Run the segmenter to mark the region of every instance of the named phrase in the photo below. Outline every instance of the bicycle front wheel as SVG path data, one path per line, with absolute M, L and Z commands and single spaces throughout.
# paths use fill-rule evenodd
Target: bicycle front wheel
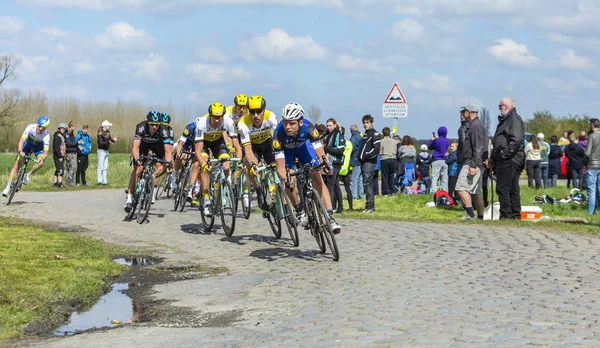
M 203 206 L 200 206 L 200 211 L 201 217 L 205 232 L 210 232 L 214 225 L 215 215 L 215 209 L 213 209 L 212 216 L 208 217 L 204 214 L 204 210 Z M 215 198 L 211 195 L 210 198 L 211 200 Z M 211 204 L 212 208 L 214 208 L 214 204 Z M 202 200 L 200 204 L 203 204 Z
M 19 170 L 17 174 L 10 185 L 10 190 L 9 192 L 7 205 L 11 205 L 10 204 L 16 192 L 20 187 L 24 176 L 24 172 L 25 172 L 24 168 L 19 169 Z
M 317 221 L 320 234 L 322 239 L 326 241 L 329 248 L 332 254 L 334 262 L 339 260 L 339 252 L 334 233 L 333 232 L 329 215 L 322 201 L 318 195 L 317 191 L 313 189 L 315 191 L 312 193 L 317 195 L 314 198 L 315 204 L 317 208 L 318 217 Z
M 156 189 L 157 190 L 156 195 L 157 199 L 160 199 L 162 193 L 166 191 L 166 184 L 168 183 L 167 176 L 168 178 L 168 174 L 164 173 L 159 179 L 158 185 Z
M 283 213 L 282 218 L 285 222 L 288 231 L 292 240 L 294 246 L 299 246 L 299 240 L 297 228 L 297 223 L 294 214 L 294 210 L 290 201 L 284 189 L 282 184 L 277 185 L 277 199 L 280 206 L 281 212 Z
M 217 201 L 220 205 L 220 211 L 222 226 L 225 233 L 228 237 L 232 235 L 234 231 L 235 225 L 236 216 L 235 209 L 235 198 L 233 190 L 231 185 L 228 180 L 224 179 L 225 180 L 221 180 L 221 184 L 219 190 Z
M 317 191 L 313 189 L 310 193 L 307 193 L 304 197 L 305 211 L 311 233 L 316 240 L 319 247 L 321 253 L 325 253 L 326 249 L 325 241 L 319 228 L 318 221 L 319 214 L 318 211 L 318 205 L 315 201 L 319 197 Z
M 183 173 L 178 187 L 178 193 L 176 199 L 178 202 L 179 206 L 179 210 L 181 213 L 184 209 L 187 201 L 187 192 L 186 187 L 188 187 L 188 184 L 190 172 L 189 168 L 186 168 Z M 190 189 L 194 189 L 191 186 Z M 177 209 L 177 205 L 175 209 L 176 211 Z
M 271 193 L 268 187 L 267 181 L 264 181 L 261 188 L 262 192 L 265 202 L 269 205 L 269 209 L 263 212 L 263 217 L 267 219 L 269 223 L 273 233 L 276 239 L 280 239 L 282 234 L 281 227 L 281 221 L 277 218 L 277 214 L 275 204 L 271 204 L 272 202 L 267 197 L 271 197 Z
M 154 176 L 150 176 L 152 177 L 147 178 L 140 201 L 139 206 L 137 218 L 137 223 L 142 224 L 147 218 L 151 205 L 152 196 L 154 193 Z

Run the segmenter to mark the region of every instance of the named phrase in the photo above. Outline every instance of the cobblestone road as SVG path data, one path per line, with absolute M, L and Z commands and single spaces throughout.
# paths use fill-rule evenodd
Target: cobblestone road
M 528 229 L 491 227 L 483 225 L 447 225 L 341 220 L 344 229 L 338 240 L 341 262 L 333 262 L 328 254 L 319 255 L 314 239 L 305 231 L 301 231 L 299 248 L 292 247 L 289 239 L 274 240 L 266 222 L 256 213 L 247 221 L 239 219 L 234 237 L 228 238 L 219 230 L 217 234 L 198 233 L 199 212 L 189 209 L 183 213 L 171 212 L 171 201 L 159 200 L 151 212 L 150 223 L 142 226 L 134 222 L 124 222 L 122 190 L 101 191 L 53 193 L 19 193 L 13 206 L 0 208 L 3 216 L 45 216 L 51 221 L 60 221 L 88 228 L 87 235 L 128 246 L 147 246 L 171 261 L 198 262 L 227 267 L 231 271 L 229 275 L 157 285 L 156 299 L 175 300 L 174 304 L 204 313 L 239 312 L 237 322 L 226 328 L 175 328 L 140 326 L 86 334 L 34 343 L 50 347 L 93 347 L 143 345 L 153 347 L 178 346 L 331 346 L 350 347 L 423 346 L 498 347 L 535 345 L 559 347 L 600 346 L 600 269 L 598 259 L 599 239 L 582 235 L 560 234 Z

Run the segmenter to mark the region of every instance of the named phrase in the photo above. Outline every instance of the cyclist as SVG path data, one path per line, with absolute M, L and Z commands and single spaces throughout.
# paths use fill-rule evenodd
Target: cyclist
M 50 124 L 49 119 L 45 116 L 40 116 L 36 123 L 28 125 L 25 129 L 18 144 L 18 153 L 13 167 L 9 176 L 6 188 L 2 192 L 2 196 L 7 197 L 9 193 L 11 183 L 16 174 L 23 165 L 23 159 L 31 153 L 34 154 L 38 161 L 32 168 L 30 172 L 25 175 L 23 179 L 23 184 L 27 185 L 29 182 L 32 174 L 36 171 L 41 168 L 48 154 L 50 141 L 50 136 L 47 130 Z
M 282 113 L 282 120 L 275 129 L 272 144 L 277 170 L 280 180 L 286 184 L 286 192 L 294 205 L 302 225 L 306 227 L 307 221 L 302 206 L 299 202 L 298 192 L 294 182 L 288 183 L 286 170 L 294 168 L 294 164 L 296 157 L 302 166 L 308 164 L 315 166 L 319 164 L 319 159 L 323 158 L 325 154 L 318 132 L 312 123 L 303 119 L 304 113 L 303 107 L 297 103 L 290 103 L 284 106 Z M 333 232 L 337 234 L 341 232 L 341 227 L 334 218 L 330 195 L 319 171 L 314 171 L 309 174 L 316 188 L 329 215 Z M 331 163 L 324 167 L 326 174 L 331 175 Z
M 232 119 L 237 128 L 237 126 L 241 118 L 248 114 L 248 109 L 247 105 L 248 101 L 248 96 L 244 94 L 239 94 L 234 97 L 234 104 L 227 107 L 227 111 Z
M 174 131 L 170 125 L 171 119 L 170 115 L 167 113 L 159 113 L 161 120 L 161 126 L 166 130 L 167 134 L 167 139 L 164 139 L 163 142 L 165 146 L 165 151 L 173 155 L 174 141 Z M 155 172 L 155 182 L 154 186 L 155 186 L 154 194 L 152 198 L 152 204 L 155 203 L 158 192 L 158 188 L 157 190 L 159 179 L 160 177 L 170 170 L 170 168 L 166 168 L 161 163 L 162 170 L 159 172 Z
M 208 113 L 203 116 L 196 119 L 195 124 L 195 149 L 196 157 L 202 170 L 200 172 L 200 177 L 202 190 L 204 215 L 209 217 L 213 215 L 210 207 L 209 192 L 209 165 L 208 161 L 209 157 L 208 150 L 211 150 L 213 157 L 220 159 L 229 159 L 230 157 L 226 141 L 230 138 L 235 149 L 236 157 L 241 158 L 241 150 L 235 126 L 224 105 L 219 102 L 213 102 L 208 109 Z M 229 178 L 230 163 L 226 161 L 223 165 L 225 176 Z
M 249 113 L 240 119 L 238 126 L 239 135 L 241 144 L 244 150 L 244 162 L 246 166 L 252 167 L 251 174 L 253 174 L 260 161 L 261 155 L 268 166 L 274 162 L 272 143 L 272 137 L 277 125 L 277 119 L 275 114 L 266 108 L 266 100 L 260 96 L 253 96 L 248 99 Z M 269 208 L 264 205 L 264 197 L 262 197 L 262 192 L 258 188 L 258 184 L 256 180 L 255 175 L 250 175 L 250 180 L 252 185 L 257 193 L 258 202 L 261 209 L 266 210 Z M 244 193 L 243 198 L 247 205 L 248 194 Z
M 187 155 L 181 155 L 181 151 L 190 151 L 194 150 L 195 130 L 196 126 L 195 122 L 191 122 L 185 127 L 182 135 L 177 142 L 176 152 L 176 157 L 174 161 L 174 177 L 172 180 L 172 185 L 174 185 L 175 181 L 179 174 L 179 170 L 181 170 Z M 190 183 L 195 183 L 198 177 L 199 164 L 195 156 L 192 160 Z M 193 202 L 191 204 L 197 204 L 196 198 L 192 194 L 193 189 L 188 191 L 188 200 Z
M 171 161 L 171 156 L 168 131 L 161 123 L 161 114 L 155 110 L 151 110 L 147 115 L 147 120 L 139 123 L 136 127 L 132 151 L 133 167 L 130 179 L 126 203 L 124 208 L 126 212 L 130 212 L 132 207 L 132 194 L 136 188 L 138 179 L 141 175 L 143 170 L 142 162 L 139 158 L 143 155 L 148 155 L 149 150 L 159 158 L 163 158 L 167 161 Z M 162 174 L 163 166 L 157 163 L 155 169 L 156 175 Z

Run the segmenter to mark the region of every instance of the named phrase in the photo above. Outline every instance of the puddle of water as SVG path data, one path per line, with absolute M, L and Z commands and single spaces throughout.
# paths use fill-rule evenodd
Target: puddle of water
M 51 335 L 58 336 L 62 336 L 75 334 L 76 332 L 95 328 L 101 328 L 114 326 L 113 321 L 118 321 L 118 323 L 126 323 L 136 319 L 134 316 L 134 304 L 129 296 L 128 296 L 121 291 L 129 289 L 129 284 L 125 283 L 117 283 L 113 285 L 112 290 L 101 298 L 89 311 L 81 313 L 77 312 L 72 313 L 68 323 L 55 330 Z
M 131 258 L 120 258 L 114 259 L 114 263 L 115 262 L 122 265 L 133 266 L 145 266 L 150 265 L 154 262 L 151 258 L 145 257 L 135 257 Z

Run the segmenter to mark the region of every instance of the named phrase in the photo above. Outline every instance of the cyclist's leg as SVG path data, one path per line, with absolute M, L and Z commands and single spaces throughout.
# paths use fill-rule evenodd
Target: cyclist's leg
M 29 173 L 29 175 L 31 175 L 43 167 L 43 161 L 42 164 L 36 163 L 32 166 L 31 170 Z M 40 158 L 43 154 L 43 150 L 39 151 L 34 152 L 34 155 L 39 162 Z
M 138 180 L 141 176 L 143 170 L 143 166 L 139 165 L 135 162 L 133 162 L 133 166 L 130 178 L 127 198 L 127 202 L 131 202 L 132 197 L 134 192 L 135 192 Z M 147 143 L 141 142 L 139 149 L 139 155 L 142 156 L 147 155 L 149 148 Z
M 220 140 L 218 140 L 218 144 L 211 148 L 211 150 L 213 154 L 213 156 L 215 156 L 220 160 L 225 159 L 229 159 L 230 157 L 229 151 L 227 146 L 223 138 L 220 138 Z M 225 177 L 229 178 L 230 169 L 232 164 L 228 161 L 225 162 L 223 162 L 223 166 Z
M 285 191 L 292 204 L 296 209 L 297 211 L 301 209 L 298 193 L 297 185 L 290 185 L 293 187 L 288 187 L 288 185 L 285 185 Z M 287 170 L 294 169 L 295 159 L 297 155 L 295 150 L 290 150 L 284 149 L 285 165 Z
M 328 188 L 325 184 L 321 175 L 320 171 L 316 171 L 309 173 L 315 187 L 319 193 L 322 201 L 325 207 L 328 211 L 332 211 L 332 206 L 331 199 Z M 318 158 L 311 143 L 307 141 L 305 146 L 298 149 L 298 154 L 301 165 L 309 164 L 313 165 L 317 165 L 320 163 Z

